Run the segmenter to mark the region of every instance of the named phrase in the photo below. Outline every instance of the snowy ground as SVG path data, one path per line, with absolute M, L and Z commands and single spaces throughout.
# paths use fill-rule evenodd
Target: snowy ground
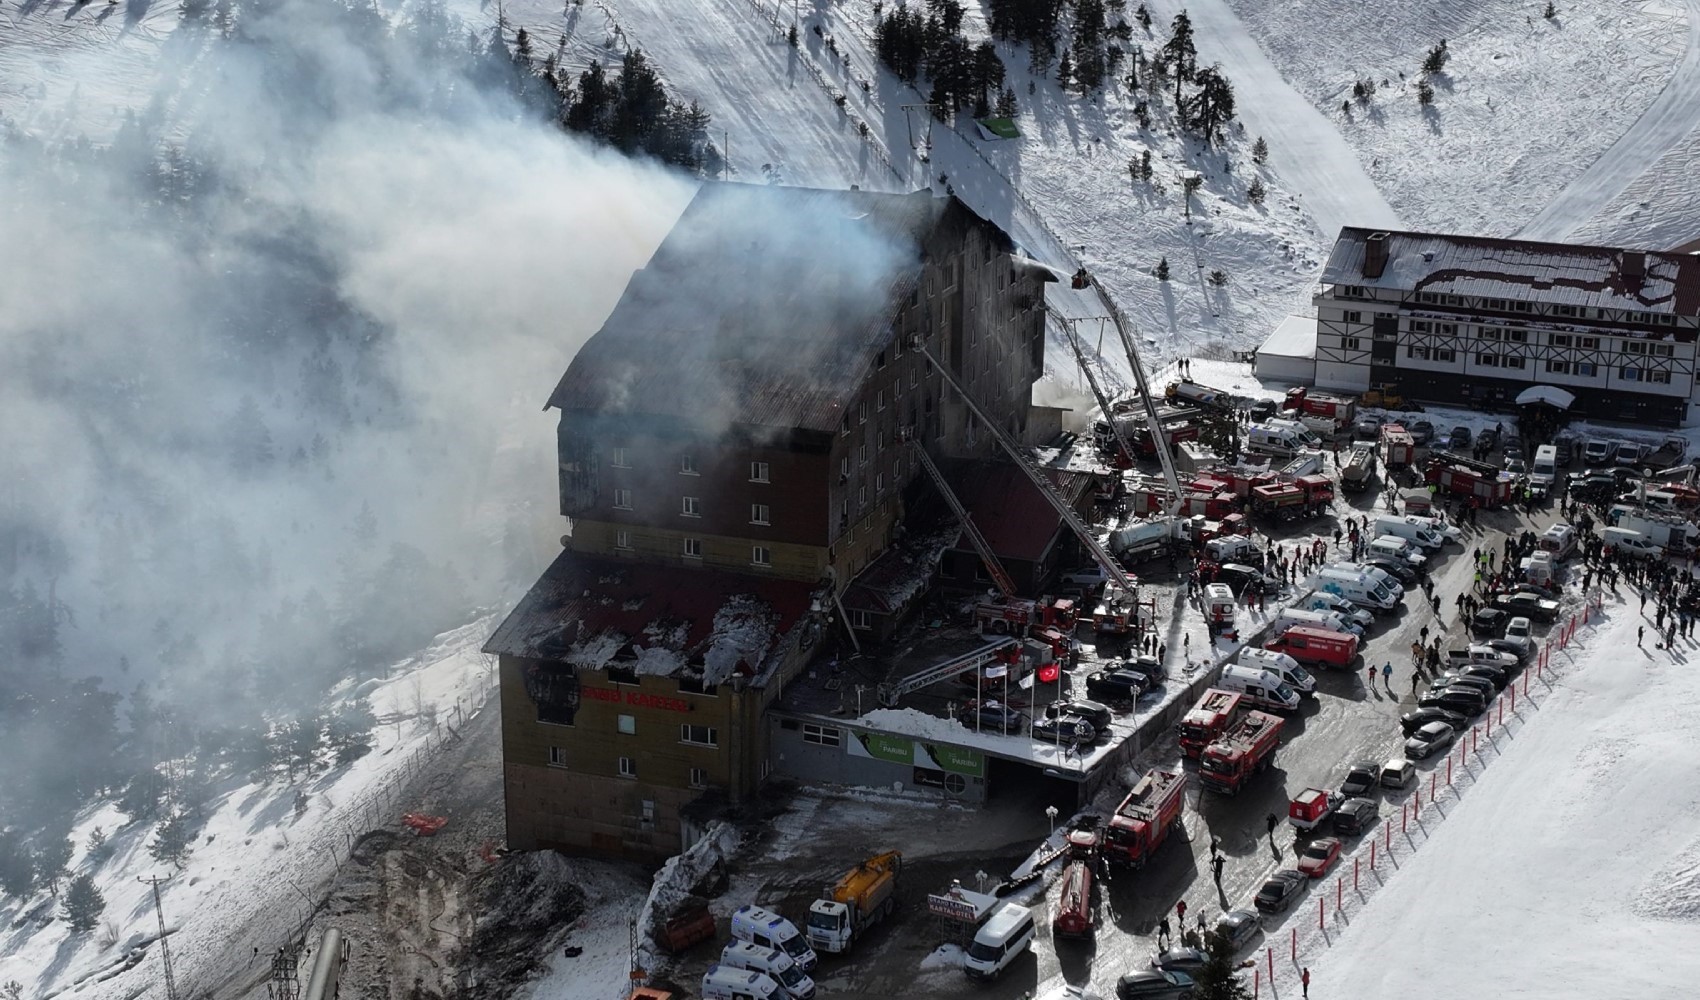
M 51 996 L 75 984 L 117 970 L 130 946 L 154 936 L 156 923 L 147 887 L 136 882 L 138 874 L 170 875 L 161 890 L 178 984 L 188 990 L 230 981 L 233 969 L 250 968 L 248 940 L 231 939 L 258 915 L 278 932 L 267 952 L 308 916 L 306 891 L 341 865 L 357 835 L 390 821 L 411 806 L 395 800 L 395 785 L 424 766 L 462 719 L 482 706 L 496 679 L 489 659 L 477 651 L 495 621 L 485 618 L 439 637 L 430 649 L 394 670 L 389 679 L 369 684 L 365 693 L 380 721 L 373 750 L 356 762 L 295 785 L 277 781 L 236 786 L 214 800 L 187 862 L 180 871 L 152 863 L 145 849 L 154 832 L 151 823 L 120 829 L 122 818 L 108 805 L 82 817 L 72 835 L 80 850 L 69 866 L 74 873 L 85 869 L 88 834 L 97 824 L 111 833 L 112 857 L 91 870 L 107 904 L 102 928 L 90 934 L 71 934 L 61 919 L 42 926 L 39 911 L 8 902 L 0 910 L 0 983 L 15 980 L 25 985 L 26 996 Z M 158 947 L 150 947 L 138 967 L 102 983 L 85 982 L 76 995 L 91 1000 L 132 997 L 158 976 Z M 292 807 L 297 788 L 311 793 L 308 809 L 297 817 Z

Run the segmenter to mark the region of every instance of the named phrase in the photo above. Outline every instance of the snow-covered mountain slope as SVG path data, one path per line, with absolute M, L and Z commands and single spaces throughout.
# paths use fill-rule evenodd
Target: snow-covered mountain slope
M 1564 191 L 1566 197 L 1530 235 L 1559 236 L 1603 206 L 1619 177 L 1626 182 L 1692 129 L 1700 107 L 1681 99 L 1692 87 L 1684 53 L 1689 31 L 1684 0 L 1584 0 L 1557 4 L 1557 17 L 1547 21 L 1537 0 L 1419 0 L 1396 4 L 1368 4 L 1354 0 L 1228 0 L 1287 79 L 1337 124 L 1389 201 L 1413 229 L 1509 236 L 1539 216 Z M 1450 55 L 1444 72 L 1434 78 L 1435 100 L 1428 110 L 1419 106 L 1415 89 L 1427 50 L 1445 38 Z M 1365 105 L 1352 98 L 1357 79 L 1374 79 L 1378 93 Z M 1621 151 L 1613 147 L 1635 125 L 1637 133 Z M 1660 101 L 1670 109 L 1637 122 Z M 1609 150 L 1614 151 L 1595 174 L 1588 169 Z M 1567 191 L 1586 172 L 1592 177 Z

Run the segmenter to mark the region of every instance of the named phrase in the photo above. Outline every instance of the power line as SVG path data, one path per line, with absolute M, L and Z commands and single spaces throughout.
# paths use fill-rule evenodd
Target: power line
M 150 885 L 158 923 L 160 952 L 162 961 L 166 1000 L 180 1000 L 175 981 L 162 903 L 158 886 L 168 880 L 169 876 L 145 877 L 138 877 L 138 881 Z

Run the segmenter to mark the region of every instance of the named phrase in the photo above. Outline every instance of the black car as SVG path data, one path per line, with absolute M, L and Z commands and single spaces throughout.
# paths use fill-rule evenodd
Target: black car
M 1039 742 L 1057 744 L 1067 746 L 1077 746 L 1093 742 L 1097 737 L 1098 731 L 1092 723 L 1084 719 L 1067 715 L 1059 717 L 1040 718 L 1033 721 L 1031 732 L 1034 739 Z
M 1116 989 L 1118 1000 L 1186 1000 L 1192 995 L 1195 985 L 1194 980 L 1185 973 L 1160 970 L 1152 970 L 1125 974 L 1118 979 Z
M 1194 975 L 1208 963 L 1210 956 L 1201 948 L 1180 947 L 1154 954 L 1149 963 L 1152 968 L 1157 970 L 1174 971 Z
M 1521 639 L 1506 637 L 1489 639 L 1485 644 L 1497 651 L 1510 653 L 1517 657 L 1520 664 L 1530 658 L 1535 650 L 1535 644 L 1526 637 Z
M 1279 411 L 1279 405 L 1276 401 L 1266 399 L 1254 402 L 1250 408 L 1250 413 L 1254 422 L 1268 419 L 1275 416 Z
M 1218 918 L 1215 924 L 1216 933 L 1226 938 L 1232 948 L 1237 951 L 1244 947 L 1261 929 L 1261 916 L 1255 910 L 1236 909 L 1224 914 Z
M 1514 615 L 1528 617 L 1538 621 L 1549 623 L 1555 621 L 1558 616 L 1560 609 L 1558 602 L 1543 598 L 1537 594 L 1528 592 L 1501 593 L 1492 599 L 1491 606 Z
M 1506 626 L 1512 616 L 1505 611 L 1490 607 L 1479 609 L 1470 619 L 1468 625 L 1471 635 L 1481 637 L 1496 638 L 1503 637 Z
M 1307 876 L 1293 868 L 1274 873 L 1258 891 L 1254 899 L 1254 905 L 1260 911 L 1266 913 L 1277 913 L 1285 911 L 1302 891 L 1309 880 Z
M 1019 734 L 1026 728 L 1027 718 L 1024 713 L 1005 705 L 990 703 L 978 706 L 969 705 L 962 712 L 960 718 L 964 725 L 982 732 L 1001 733 L 1005 735 Z
M 1409 564 L 1402 560 L 1395 559 L 1384 556 L 1371 554 L 1363 560 L 1364 564 L 1376 566 L 1393 576 L 1403 585 L 1409 586 L 1417 581 L 1417 573 Z
M 1218 568 L 1216 580 L 1229 585 L 1237 592 L 1242 591 L 1248 584 L 1256 582 L 1267 595 L 1277 593 L 1285 586 L 1281 580 L 1256 568 L 1244 564 L 1226 563 Z
M 1401 716 L 1401 729 L 1404 736 L 1409 737 L 1424 725 L 1431 722 L 1445 722 L 1455 730 L 1462 730 L 1469 725 L 1469 718 L 1461 713 L 1438 707 L 1422 707 Z
M 1433 688 L 1419 697 L 1417 703 L 1420 708 L 1439 708 L 1471 718 L 1478 716 L 1485 710 L 1485 703 L 1476 692 L 1446 688 Z
M 1332 817 L 1333 831 L 1337 834 L 1352 836 L 1360 835 L 1372 825 L 1378 817 L 1378 810 L 1374 801 L 1366 798 L 1351 798 L 1336 809 Z M 1376 766 L 1377 785 L 1379 784 L 1380 766 Z
M 1154 686 L 1167 676 L 1167 669 L 1155 656 L 1141 655 L 1122 661 L 1119 665 L 1121 669 L 1133 670 L 1144 675 Z
M 1377 786 L 1380 768 L 1380 763 L 1371 761 L 1362 761 L 1352 764 L 1340 787 L 1340 793 L 1348 797 L 1363 796 L 1372 792 Z
M 1445 687 L 1470 690 L 1478 692 L 1485 702 L 1491 701 L 1497 691 L 1491 680 L 1483 677 L 1467 675 L 1456 669 L 1452 669 L 1442 674 L 1441 678 L 1437 683 Z
M 1448 668 L 1444 675 L 1448 677 L 1478 678 L 1490 684 L 1496 692 L 1504 690 L 1510 680 L 1509 675 L 1501 668 L 1491 664 L 1479 663 Z
M 1476 447 L 1486 452 L 1498 447 L 1500 437 L 1499 433 L 1491 428 L 1482 430 L 1476 439 Z
M 1472 436 L 1468 426 L 1458 425 L 1452 429 L 1446 443 L 1449 448 L 1456 451 L 1466 449 L 1471 445 Z
M 1098 702 L 1081 699 L 1053 702 L 1047 705 L 1044 713 L 1047 718 L 1053 719 L 1065 716 L 1083 720 L 1091 724 L 1098 732 L 1103 733 L 1110 731 L 1113 718 L 1113 713 L 1109 707 Z
M 1412 436 L 1414 443 L 1420 446 L 1428 446 L 1434 439 L 1436 431 L 1432 422 L 1425 420 L 1420 420 L 1410 425 L 1408 429 Z
M 1136 700 L 1152 687 L 1147 677 L 1138 671 L 1123 669 L 1111 669 L 1091 673 L 1086 680 L 1086 691 L 1090 698 L 1125 701 Z

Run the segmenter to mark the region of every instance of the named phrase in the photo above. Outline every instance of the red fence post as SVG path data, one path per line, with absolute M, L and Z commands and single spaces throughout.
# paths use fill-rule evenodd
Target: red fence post
M 1447 765 L 1448 785 L 1451 786 L 1453 782 L 1453 760 L 1449 752 L 1447 760 Z
M 1360 858 L 1354 857 L 1354 891 L 1359 891 L 1360 863 Z
M 1475 752 L 1479 754 L 1479 745 L 1480 731 L 1479 727 L 1473 727 L 1471 741 L 1471 749 Z
M 1402 806 L 1401 819 L 1401 832 L 1404 833 L 1408 831 L 1408 822 L 1409 810 L 1408 805 Z
M 1336 911 L 1338 917 L 1343 908 L 1343 878 L 1337 877 L 1336 884 L 1337 891 L 1336 896 Z
M 1268 968 L 1268 973 L 1272 983 L 1273 983 L 1273 947 L 1267 947 L 1266 952 Z
M 1413 815 L 1421 809 L 1420 784 L 1413 786 L 1413 799 L 1411 805 L 1411 810 Z
M 1375 870 L 1376 860 L 1376 845 L 1372 838 L 1370 841 L 1370 848 L 1371 852 L 1370 857 L 1370 866 L 1372 870 Z
M 1291 931 L 1291 959 L 1296 962 L 1297 930 L 1296 926 L 1294 926 Z
M 1498 709 L 1499 721 L 1503 727 L 1504 719 L 1505 702 L 1502 698 L 1498 703 Z
M 1261 970 L 1256 970 L 1254 967 L 1254 1000 L 1257 1000 L 1260 994 L 1260 990 Z
M 1319 930 L 1325 930 L 1325 900 L 1319 898 Z
M 1431 771 L 1431 801 L 1435 800 L 1436 797 L 1438 772 L 1434 771 Z
M 1391 823 L 1387 824 L 1384 824 L 1385 836 L 1385 849 L 1390 852 L 1391 848 Z

